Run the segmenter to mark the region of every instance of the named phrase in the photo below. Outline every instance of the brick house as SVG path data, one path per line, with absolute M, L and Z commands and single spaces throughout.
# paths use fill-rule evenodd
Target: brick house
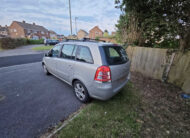
M 96 39 L 98 37 L 103 37 L 103 31 L 97 26 L 93 27 L 89 32 L 89 38 L 94 39 Z
M 67 39 L 77 39 L 77 36 L 75 35 L 70 35 L 65 38 Z
M 0 24 L 0 37 L 9 37 L 9 30 L 7 25 L 6 24 L 3 28 Z
M 49 31 L 50 39 L 58 39 L 57 36 L 56 32 L 55 32 L 51 30 Z
M 61 40 L 66 39 L 64 35 L 57 35 L 57 39 L 60 41 L 63 41 Z
M 88 33 L 85 31 L 81 29 L 80 29 L 77 34 L 78 39 L 88 38 Z
M 24 21 L 23 22 L 13 21 L 9 28 L 10 37 L 15 38 L 22 38 L 37 39 L 43 39 L 47 38 L 46 39 L 50 38 L 48 30 L 42 26 L 38 25 L 34 24 L 36 23 L 31 24 L 27 23 Z
M 116 32 L 112 32 L 111 35 L 114 36 L 116 35 Z

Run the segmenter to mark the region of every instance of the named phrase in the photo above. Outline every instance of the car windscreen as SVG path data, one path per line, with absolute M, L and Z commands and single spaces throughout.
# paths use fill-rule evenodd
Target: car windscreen
M 103 46 L 103 48 L 107 62 L 109 65 L 114 65 L 123 64 L 127 62 L 128 60 L 128 58 L 126 52 L 122 47 L 118 46 Z

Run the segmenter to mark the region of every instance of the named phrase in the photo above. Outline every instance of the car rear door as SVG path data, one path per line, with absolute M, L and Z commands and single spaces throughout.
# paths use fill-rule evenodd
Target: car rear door
M 76 49 L 77 47 L 75 45 L 71 44 L 65 44 L 62 48 L 61 52 L 60 57 L 61 58 L 57 59 L 57 72 L 59 77 L 69 83 L 71 83 L 71 79 L 73 74 L 73 67 L 75 63 L 74 58 L 75 60 Z

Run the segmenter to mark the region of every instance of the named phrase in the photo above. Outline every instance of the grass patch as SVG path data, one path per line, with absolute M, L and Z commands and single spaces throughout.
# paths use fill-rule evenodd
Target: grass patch
M 137 93 L 132 83 L 128 83 L 121 92 L 108 101 L 101 101 L 95 100 L 84 108 L 77 117 L 72 120 L 69 124 L 57 133 L 55 137 L 60 137 L 58 138 L 66 137 L 64 138 L 71 137 L 84 137 L 82 138 L 89 137 L 139 137 L 139 134 L 141 126 L 139 122 L 137 122 L 138 115 L 136 111 L 136 107 L 138 106 L 140 102 L 140 98 Z
M 35 47 L 31 49 L 37 51 L 49 50 L 54 47 L 52 46 L 38 46 L 40 47 Z
M 0 96 L 0 101 L 2 101 L 5 97 L 1 95 Z

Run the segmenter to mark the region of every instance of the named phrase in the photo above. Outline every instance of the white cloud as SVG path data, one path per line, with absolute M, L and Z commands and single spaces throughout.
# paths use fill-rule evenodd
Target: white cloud
M 2 4 L 0 6 L 0 18 L 1 16 L 0 23 L 1 25 L 10 24 L 13 20 L 17 20 L 20 21 L 24 20 L 27 22 L 35 22 L 59 33 L 69 34 L 70 30 L 68 4 L 68 0 L 32 0 L 34 1 L 28 0 L 3 0 Z M 115 30 L 115 24 L 116 24 L 119 17 L 120 12 L 119 10 L 114 8 L 114 0 L 105 0 L 107 1 L 99 0 L 94 1 L 90 0 L 71 0 L 72 16 L 72 20 L 74 23 L 74 18 L 78 16 L 77 25 L 78 30 L 80 29 L 84 29 L 88 31 L 93 27 L 97 25 L 103 30 L 107 29 L 110 32 Z M 73 30 L 75 30 L 75 25 L 73 22 Z

